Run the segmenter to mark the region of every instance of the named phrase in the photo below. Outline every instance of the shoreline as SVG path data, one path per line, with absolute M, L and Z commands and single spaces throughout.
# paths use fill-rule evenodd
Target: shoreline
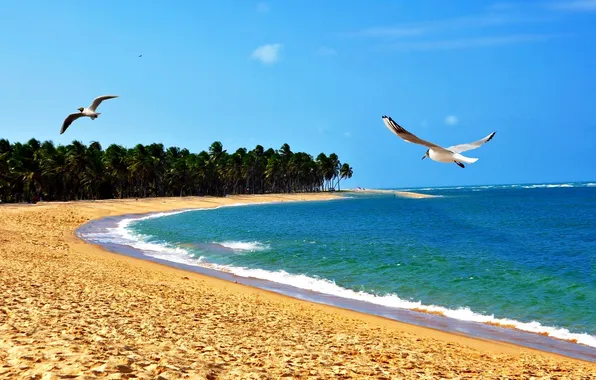
M 0 368 L 0 375 L 25 375 L 47 371 L 60 374 L 127 373 L 175 376 L 183 371 L 201 374 L 215 373 L 231 379 L 241 374 L 290 374 L 298 377 L 346 374 L 358 378 L 383 374 L 414 377 L 421 371 L 431 376 L 508 374 L 515 376 L 530 371 L 536 375 L 567 373 L 580 376 L 596 369 L 595 364 L 510 344 L 471 338 L 398 322 L 379 317 L 300 300 L 263 290 L 113 253 L 77 239 L 73 231 L 90 220 L 125 214 L 139 214 L 244 202 L 325 200 L 339 197 L 329 194 L 295 194 L 283 196 L 237 196 L 225 198 L 196 198 L 71 202 L 58 204 L 8 205 L 0 209 L 0 268 L 5 275 L 0 280 L 1 299 L 0 315 L 0 359 L 9 363 Z M 208 363 L 221 363 L 216 369 Z M 2 348 L 9 354 L 1 358 Z
M 596 348 L 559 338 L 549 336 L 539 332 L 530 332 L 492 322 L 486 323 L 460 320 L 421 308 L 409 309 L 379 305 L 364 301 L 302 288 L 257 277 L 243 276 L 217 268 L 208 262 L 204 264 L 174 261 L 149 255 L 143 249 L 133 247 L 124 243 L 105 243 L 93 236 L 108 234 L 108 230 L 116 227 L 120 221 L 170 216 L 184 212 L 208 210 L 204 209 L 187 209 L 131 215 L 127 214 L 93 220 L 75 229 L 75 235 L 84 242 L 96 245 L 108 251 L 200 274 L 273 292 L 293 298 L 353 311 L 390 320 L 471 338 L 506 343 L 596 363 Z M 254 204 L 237 204 L 233 206 L 250 206 Z M 263 204 L 274 204 L 278 202 L 268 202 Z

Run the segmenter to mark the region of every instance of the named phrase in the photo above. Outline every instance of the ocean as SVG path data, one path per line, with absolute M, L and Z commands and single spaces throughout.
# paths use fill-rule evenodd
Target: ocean
M 189 268 L 202 268 L 230 279 L 252 279 L 254 285 L 317 302 L 329 303 L 408 322 L 518 343 L 564 353 L 578 349 L 578 357 L 596 358 L 596 183 L 563 183 L 402 189 L 439 196 L 435 198 L 411 199 L 387 194 L 345 193 L 343 200 L 247 205 L 116 218 L 105 224 L 80 228 L 79 237 L 112 250 L 127 253 L 118 246 L 133 249 L 142 257 Z

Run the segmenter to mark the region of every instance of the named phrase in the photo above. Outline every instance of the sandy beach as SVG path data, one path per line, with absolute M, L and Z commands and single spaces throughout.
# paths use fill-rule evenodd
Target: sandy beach
M 78 240 L 74 233 L 75 229 L 90 220 L 112 215 L 210 207 L 227 204 L 327 200 L 338 194 L 306 194 L 253 196 L 165 198 L 11 205 L 0 205 L 0 378 L 115 378 L 166 379 L 189 378 L 194 379 L 367 378 L 383 379 L 406 378 L 525 378 L 590 379 L 596 372 L 596 364 L 503 343 L 475 339 L 309 302 L 109 252 Z

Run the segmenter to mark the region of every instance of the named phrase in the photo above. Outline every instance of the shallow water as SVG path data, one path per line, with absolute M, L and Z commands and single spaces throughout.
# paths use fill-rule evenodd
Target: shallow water
M 429 199 L 407 199 L 386 195 L 352 194 L 350 199 L 340 201 L 260 205 L 185 212 L 133 221 L 125 219 L 101 236 L 89 237 L 99 243 L 120 240 L 152 257 L 168 261 L 201 266 L 327 295 L 374 306 L 435 312 L 459 321 L 496 323 L 526 331 L 542 333 L 596 347 L 596 212 L 596 188 L 593 183 L 575 184 L 499 186 L 416 190 L 443 196 Z

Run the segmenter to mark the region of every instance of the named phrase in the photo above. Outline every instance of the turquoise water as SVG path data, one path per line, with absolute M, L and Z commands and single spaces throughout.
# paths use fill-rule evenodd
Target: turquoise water
M 124 229 L 126 234 L 165 259 L 191 262 L 233 272 L 239 275 L 265 279 L 307 289 L 388 306 L 441 312 L 450 317 L 464 320 L 513 324 L 522 330 L 547 333 L 561 339 L 576 339 L 581 343 L 596 347 L 596 189 L 595 184 L 575 183 L 559 185 L 490 186 L 416 190 L 442 196 L 430 199 L 407 199 L 384 194 L 379 195 L 349 194 L 349 199 L 330 201 L 257 205 L 185 212 L 131 222 Z

